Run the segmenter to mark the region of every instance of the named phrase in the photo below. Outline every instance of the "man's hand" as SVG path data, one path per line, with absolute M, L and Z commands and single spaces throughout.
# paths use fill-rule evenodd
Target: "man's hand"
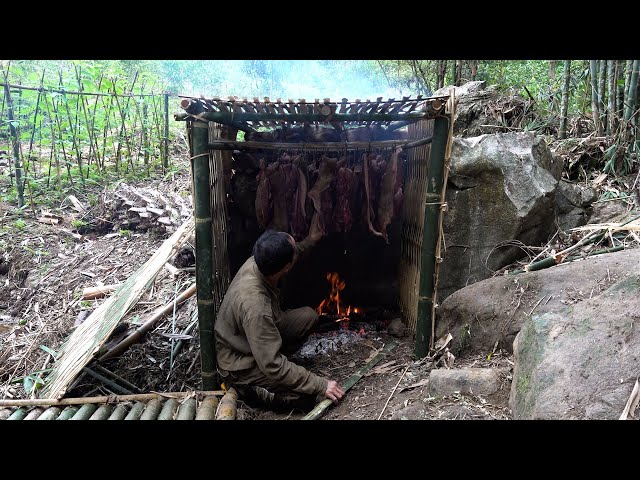
M 337 382 L 332 380 L 329 380 L 327 388 L 325 394 L 326 397 L 330 399 L 336 404 L 337 404 L 339 400 L 343 397 L 345 392 Z

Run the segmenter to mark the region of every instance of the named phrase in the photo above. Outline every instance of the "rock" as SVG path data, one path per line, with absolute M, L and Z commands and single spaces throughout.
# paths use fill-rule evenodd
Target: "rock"
M 524 324 L 514 343 L 514 355 L 515 365 L 509 403 L 515 419 L 619 419 L 639 374 L 640 350 L 640 276 L 637 266 L 635 270 L 602 292 L 585 301 L 556 312 L 535 313 Z
M 455 94 L 457 101 L 454 123 L 453 135 L 467 137 L 485 134 L 491 134 L 505 131 L 504 127 L 519 127 L 526 112 L 527 101 L 519 95 L 505 95 L 497 90 L 496 85 L 486 86 L 486 81 L 472 81 L 458 87 L 447 86 L 436 91 L 433 95 L 448 95 L 451 88 L 455 88 Z
M 546 242 L 555 229 L 552 220 L 554 213 L 554 196 L 562 166 L 561 162 L 556 161 L 542 138 L 529 133 L 492 134 L 463 139 L 454 139 L 449 183 L 446 194 L 448 210 L 444 217 L 445 250 L 439 276 L 438 290 L 441 301 L 462 287 L 490 277 L 492 273 L 522 256 L 522 250 L 513 246 L 500 246 L 509 241 L 518 240 L 527 245 L 539 245 Z
M 585 225 L 589 219 L 592 211 L 591 205 L 596 199 L 596 193 L 594 189 L 563 180 L 559 180 L 555 198 L 557 223 L 559 228 L 566 231 L 579 226 Z
M 592 224 L 611 223 L 618 223 L 622 221 L 626 218 L 631 218 L 636 215 L 640 214 L 640 211 L 630 212 L 628 204 L 623 201 L 617 200 L 611 201 L 594 203 L 592 209 L 592 213 L 588 223 Z
M 503 388 L 504 382 L 503 378 L 506 373 L 505 369 L 491 368 L 471 368 L 451 369 L 442 368 L 432 370 L 429 377 L 428 390 L 430 395 L 439 396 L 451 395 L 456 392 L 463 394 L 488 395 L 494 394 Z
M 453 339 L 449 346 L 454 355 L 459 355 L 463 352 L 488 354 L 498 341 L 498 347 L 512 352 L 514 338 L 531 312 L 539 314 L 557 311 L 568 305 L 578 304 L 603 290 L 626 274 L 640 270 L 640 249 L 629 249 L 623 251 L 599 255 L 588 259 L 557 265 L 543 270 L 487 279 L 459 290 L 443 301 L 438 310 L 436 326 L 436 339 L 451 332 Z
M 389 324 L 387 328 L 387 332 L 394 337 L 401 338 L 405 336 L 407 332 L 407 327 L 400 318 L 394 318 Z

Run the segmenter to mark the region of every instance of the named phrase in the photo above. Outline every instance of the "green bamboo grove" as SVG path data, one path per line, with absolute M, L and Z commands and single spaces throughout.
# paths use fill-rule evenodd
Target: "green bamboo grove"
M 0 72 L 3 94 L 0 103 L 0 154 L 8 158 L 9 182 L 16 195 L 17 204 L 21 207 L 29 197 L 33 206 L 33 192 L 62 191 L 112 174 L 119 178 L 127 176 L 150 176 L 157 172 L 163 172 L 169 167 L 168 144 L 168 112 L 169 94 L 153 86 L 145 85 L 136 72 L 130 80 L 100 74 L 88 75 L 79 65 L 74 65 L 75 83 L 63 78 L 62 72 L 41 71 L 39 86 L 12 82 L 11 64 Z

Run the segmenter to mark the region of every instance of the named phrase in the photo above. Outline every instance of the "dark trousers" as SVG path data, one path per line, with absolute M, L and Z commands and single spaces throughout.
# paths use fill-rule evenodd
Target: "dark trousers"
M 316 396 L 294 392 L 285 387 L 276 384 L 263 373 L 258 367 L 254 366 L 248 369 L 236 371 L 220 371 L 223 381 L 236 389 L 240 398 L 250 404 L 261 404 L 275 410 L 298 408 L 305 410 L 312 409 L 316 402 Z M 282 339 L 281 353 L 288 357 L 300 349 L 314 329 L 319 321 L 317 313 L 311 307 L 301 307 L 285 311 L 275 322 Z

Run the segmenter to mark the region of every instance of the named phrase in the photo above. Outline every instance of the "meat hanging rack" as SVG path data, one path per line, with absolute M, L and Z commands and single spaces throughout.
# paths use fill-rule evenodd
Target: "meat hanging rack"
M 415 353 L 418 358 L 426 356 L 433 344 L 438 266 L 441 261 L 442 216 L 446 208 L 444 198 L 450 153 L 455 99 L 453 95 L 394 99 L 332 101 L 328 98 L 311 101 L 263 97 L 250 99 L 245 97 L 209 98 L 180 95 L 182 112 L 173 114 L 176 121 L 186 121 L 191 156 L 196 228 L 196 274 L 203 388 L 211 391 L 219 387 L 216 369 L 213 329 L 216 314 L 230 280 L 227 252 L 227 222 L 226 199 L 234 150 L 312 150 L 336 151 L 402 148 L 407 151 L 407 181 L 402 217 L 401 261 L 399 266 L 400 306 L 404 321 L 415 336 Z M 291 140 L 273 135 L 264 142 L 265 132 L 281 132 L 300 127 L 321 128 L 330 141 Z M 357 130 L 368 133 L 363 139 L 352 135 Z M 244 132 L 245 141 L 237 141 L 238 131 Z M 403 137 L 395 134 L 400 128 L 409 132 Z

